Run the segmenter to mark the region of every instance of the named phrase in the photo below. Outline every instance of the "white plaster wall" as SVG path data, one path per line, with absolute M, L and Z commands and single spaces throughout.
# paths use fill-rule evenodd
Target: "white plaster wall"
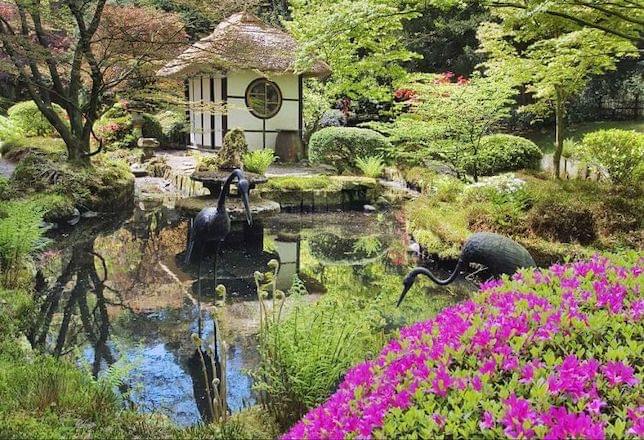
M 268 79 L 276 83 L 281 90 L 283 101 L 279 112 L 271 118 L 265 120 L 255 117 L 247 108 L 245 102 L 245 93 L 248 86 L 254 79 L 265 77 L 256 71 L 246 70 L 229 72 L 227 79 L 227 129 L 240 128 L 245 131 L 245 136 L 251 150 L 261 149 L 265 146 L 274 149 L 278 130 L 299 130 L 298 76 L 293 74 L 281 74 L 265 75 Z M 194 146 L 212 148 L 211 133 L 214 129 L 215 137 L 215 147 L 221 147 L 223 140 L 223 123 L 221 115 L 216 114 L 214 127 L 211 126 L 210 112 L 204 112 L 202 126 L 202 113 L 197 110 L 190 110 L 191 127 L 190 136 L 190 143 Z M 189 97 L 192 102 L 200 102 L 202 95 L 204 102 L 210 102 L 210 76 L 196 76 L 189 79 Z M 215 75 L 215 102 L 221 101 L 222 97 L 221 75 Z
M 268 79 L 276 83 L 281 90 L 283 101 L 279 112 L 272 118 L 263 120 L 254 116 L 247 108 L 245 102 L 245 93 L 248 86 L 252 81 L 263 76 L 257 72 L 248 70 L 230 72 L 228 75 L 227 88 L 228 102 L 227 100 L 228 129 L 239 127 L 245 130 L 245 135 L 251 151 L 264 148 L 264 134 L 258 131 L 265 130 L 266 148 L 275 149 L 276 130 L 299 130 L 298 83 L 298 76 L 293 74 L 265 75 Z
M 190 141 L 191 145 L 202 148 L 206 148 L 221 147 L 223 136 L 222 127 L 223 129 L 222 116 L 220 113 L 215 113 L 214 127 L 211 120 L 212 113 L 208 111 L 202 112 L 199 107 L 190 109 L 190 120 L 191 124 L 190 137 Z M 188 79 L 189 95 L 189 99 L 196 107 L 201 103 L 211 103 L 211 76 L 195 76 Z M 222 103 L 222 79 L 221 75 L 213 75 L 214 85 L 214 103 Z M 212 137 L 213 131 L 215 136 L 215 141 L 213 147 Z

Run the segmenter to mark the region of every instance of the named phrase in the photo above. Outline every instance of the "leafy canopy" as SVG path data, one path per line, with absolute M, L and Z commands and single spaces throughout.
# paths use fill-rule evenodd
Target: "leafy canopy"
M 392 0 L 295 0 L 291 2 L 293 20 L 284 24 L 300 43 L 299 68 L 303 69 L 317 58 L 323 59 L 331 66 L 332 74 L 327 83 L 328 94 L 333 97 L 346 96 L 353 99 L 361 97 L 376 100 L 390 100 L 393 83 L 405 77 L 406 72 L 402 64 L 416 56 L 405 48 L 401 38 L 403 27 L 403 20 L 415 17 L 416 13 L 400 9 L 397 2 Z

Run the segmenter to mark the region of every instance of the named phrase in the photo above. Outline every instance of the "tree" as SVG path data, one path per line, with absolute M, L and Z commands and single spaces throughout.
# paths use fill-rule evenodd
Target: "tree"
M 467 170 L 477 182 L 479 174 L 477 160 L 481 144 L 481 139 L 492 132 L 504 118 L 508 117 L 515 93 L 510 83 L 499 77 L 485 77 L 475 74 L 470 80 L 460 77 L 454 82 L 454 75 L 447 73 L 432 80 L 426 76 L 420 76 L 408 86 L 417 93 L 416 103 L 413 112 L 415 117 L 434 127 L 438 132 L 442 132 L 441 141 L 448 146 L 447 151 L 452 157 L 452 163 Z
M 107 5 L 105 0 L 65 0 L 56 4 L 42 3 L 38 0 L 11 0 L 11 3 L 0 3 L 0 54 L 4 55 L 5 65 L 11 67 L 11 71 L 26 87 L 29 95 L 66 144 L 69 160 L 88 164 L 90 154 L 90 143 L 94 124 L 104 109 L 103 104 L 108 95 L 126 84 L 127 80 L 136 75 L 145 75 L 145 69 L 168 60 L 185 44 L 186 36 L 178 16 L 153 9 L 128 6 Z M 53 109 L 54 102 L 65 108 L 66 119 L 59 116 Z
M 293 0 L 291 4 L 292 12 L 292 20 L 284 23 L 300 44 L 299 62 L 298 68 L 303 69 L 317 58 L 322 59 L 328 63 L 332 70 L 332 75 L 326 83 L 328 95 L 336 97 L 366 98 L 378 101 L 392 100 L 393 84 L 405 77 L 406 73 L 403 63 L 412 59 L 415 55 L 405 48 L 402 40 L 403 20 L 416 16 L 416 12 L 409 12 L 398 7 L 398 2 L 391 0 Z
M 592 76 L 615 69 L 615 64 L 618 59 L 625 56 L 636 56 L 637 50 L 630 41 L 594 28 L 578 28 L 544 13 L 541 17 L 534 16 L 529 20 L 522 20 L 504 9 L 501 24 L 491 23 L 482 24 L 479 30 L 480 50 L 490 58 L 484 64 L 488 72 L 494 75 L 504 75 L 508 81 L 516 85 L 527 85 L 527 91 L 531 93 L 534 103 L 523 107 L 523 110 L 542 115 L 554 112 L 556 124 L 556 146 L 554 156 L 555 175 L 558 179 L 560 172 L 560 162 L 563 146 L 566 107 L 572 97 L 582 92 Z
M 641 46 L 644 27 L 644 7 L 639 0 L 540 0 L 407 0 L 408 4 L 423 7 L 431 6 L 441 8 L 445 10 L 452 8 L 466 8 L 475 5 L 481 4 L 497 14 L 504 15 L 508 18 L 512 17 L 517 23 L 524 22 L 535 24 L 535 22 L 564 25 L 569 28 L 582 29 L 595 29 L 630 42 L 634 45 Z

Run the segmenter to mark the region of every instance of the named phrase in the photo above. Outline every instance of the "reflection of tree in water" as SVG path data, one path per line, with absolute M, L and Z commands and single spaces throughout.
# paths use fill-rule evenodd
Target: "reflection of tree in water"
M 38 277 L 40 312 L 31 330 L 29 339 L 34 347 L 50 351 L 57 357 L 66 355 L 85 342 L 89 342 L 94 349 L 93 374 L 97 376 L 104 360 L 109 366 L 114 363 L 115 359 L 108 344 L 110 324 L 107 306 L 125 307 L 121 302 L 110 299 L 106 295 L 107 266 L 102 256 L 94 251 L 95 238 L 75 243 L 67 253 L 68 260 L 63 262 L 63 268 L 52 286 L 47 286 L 41 271 Z M 57 313 L 61 314 L 56 334 L 54 319 Z M 49 336 L 55 334 L 54 340 L 50 345 Z M 100 273 L 97 269 L 96 261 L 99 261 Z

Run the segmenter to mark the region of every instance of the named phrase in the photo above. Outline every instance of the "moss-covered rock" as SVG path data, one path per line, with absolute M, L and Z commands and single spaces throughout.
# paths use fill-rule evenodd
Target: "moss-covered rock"
M 38 151 L 31 151 L 18 164 L 12 177 L 9 182 L 9 191 L 16 197 L 55 196 L 49 200 L 52 208 L 46 216 L 50 222 L 60 218 L 55 214 L 67 215 L 71 205 L 83 211 L 88 210 L 100 212 L 116 212 L 132 206 L 134 193 L 134 178 L 127 164 L 121 161 L 111 160 L 101 156 L 94 158 L 92 165 L 85 167 L 69 163 L 62 159 L 58 159 Z

